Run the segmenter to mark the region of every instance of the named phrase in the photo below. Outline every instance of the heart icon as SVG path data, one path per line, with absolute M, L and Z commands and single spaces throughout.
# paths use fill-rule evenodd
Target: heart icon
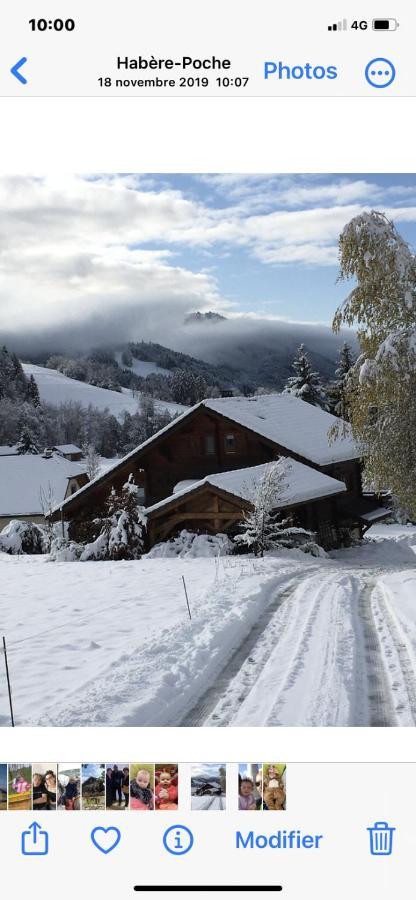
M 104 854 L 110 853 L 119 843 L 121 839 L 121 833 L 119 829 L 115 827 L 110 827 L 106 828 L 102 827 L 95 827 L 91 833 L 91 839 L 95 847 Z

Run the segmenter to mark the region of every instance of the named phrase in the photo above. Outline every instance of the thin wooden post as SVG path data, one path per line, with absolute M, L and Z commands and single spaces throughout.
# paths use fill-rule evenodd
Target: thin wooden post
M 183 575 L 182 574 L 182 579 L 185 593 L 188 611 L 190 620 L 192 619 L 188 596 L 185 579 Z
M 8 664 L 7 652 L 6 643 L 5 637 L 3 635 L 3 647 L 5 662 L 6 674 L 8 689 L 11 719 L 12 727 L 15 727 L 12 699 L 11 687 L 9 671 Z

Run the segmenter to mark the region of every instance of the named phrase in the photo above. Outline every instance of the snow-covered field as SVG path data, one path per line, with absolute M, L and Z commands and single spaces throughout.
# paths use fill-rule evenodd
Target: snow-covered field
M 126 366 L 122 360 L 122 353 L 115 353 L 115 360 L 121 367 L 129 370 L 142 377 L 146 377 L 151 374 L 156 374 L 168 376 L 172 376 L 172 372 L 159 366 L 155 363 L 150 361 L 145 361 L 133 358 L 132 366 Z
M 119 392 L 93 386 L 75 379 L 69 378 L 56 370 L 25 363 L 23 368 L 27 376 L 33 375 L 37 383 L 41 399 L 45 402 L 56 405 L 62 402 L 77 402 L 86 408 L 90 405 L 101 410 L 107 409 L 115 416 L 120 419 L 125 411 L 132 413 L 138 412 L 138 396 L 133 396 L 131 390 L 124 388 Z M 184 412 L 185 407 L 175 403 L 155 400 L 155 409 L 159 412 L 166 410 L 171 414 Z
M 416 529 L 378 525 L 362 547 L 336 552 L 326 559 L 309 557 L 298 551 L 284 551 L 259 561 L 241 557 L 199 558 L 145 558 L 136 562 L 53 563 L 46 557 L 0 555 L 0 619 L 8 644 L 16 724 L 21 725 L 356 725 L 415 726 L 416 722 Z M 0 724 L 9 725 L 4 665 L 0 659 Z M 192 615 L 189 621 L 181 575 L 185 575 Z

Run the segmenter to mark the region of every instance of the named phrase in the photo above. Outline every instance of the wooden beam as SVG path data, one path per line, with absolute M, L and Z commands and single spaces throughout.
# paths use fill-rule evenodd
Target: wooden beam
M 221 514 L 220 516 L 219 505 L 219 498 L 217 494 L 215 494 L 214 497 L 214 512 L 215 510 L 214 524 L 215 530 L 218 531 L 220 527 L 223 516 Z
M 169 521 L 176 522 L 187 519 L 204 520 L 213 520 L 218 518 L 220 521 L 231 519 L 236 521 L 240 521 L 242 517 L 242 512 L 233 514 L 229 512 L 206 512 L 202 513 L 195 511 L 185 511 L 181 513 L 169 516 Z
M 234 524 L 237 521 L 234 515 L 233 518 L 227 520 L 222 523 L 222 527 L 225 531 L 230 526 Z M 241 517 L 237 520 L 242 523 L 242 517 Z

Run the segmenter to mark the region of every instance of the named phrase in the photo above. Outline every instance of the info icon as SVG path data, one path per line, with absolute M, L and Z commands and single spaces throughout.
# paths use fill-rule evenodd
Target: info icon
M 163 843 L 166 850 L 171 854 L 176 856 L 180 856 L 184 855 L 190 851 L 194 842 L 194 838 L 190 829 L 182 825 L 174 825 L 166 830 L 163 836 Z

